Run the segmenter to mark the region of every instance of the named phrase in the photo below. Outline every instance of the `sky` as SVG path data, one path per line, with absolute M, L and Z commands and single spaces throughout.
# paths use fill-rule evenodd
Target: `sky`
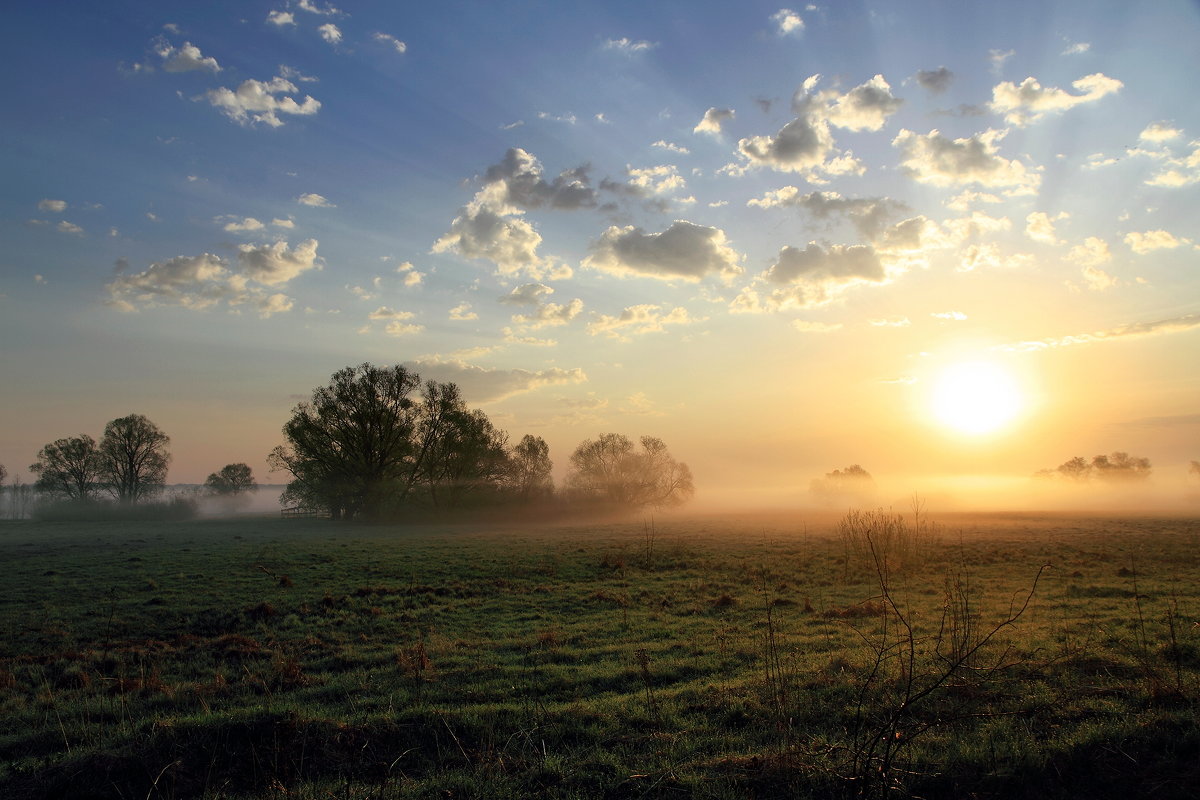
M 0 464 L 25 477 L 41 446 L 62 436 L 100 435 L 107 420 L 141 412 L 171 437 L 171 482 L 199 482 L 228 462 L 248 462 L 261 482 L 286 482 L 265 465 L 291 409 L 343 366 L 403 363 L 427 379 L 453 381 L 515 441 L 527 432 L 547 439 L 560 478 L 575 445 L 602 432 L 659 436 L 695 473 L 697 505 L 800 503 L 814 477 L 856 462 L 897 490 L 936 482 L 1024 486 L 1033 471 L 1116 449 L 1151 458 L 1157 481 L 1181 481 L 1200 453 L 1200 142 L 1200 5 L 1193 2 L 829 2 L 821 4 L 646 2 L 20 2 L 6 10 L 0 152 Z M 989 409 L 970 431 L 944 409 L 950 403 Z

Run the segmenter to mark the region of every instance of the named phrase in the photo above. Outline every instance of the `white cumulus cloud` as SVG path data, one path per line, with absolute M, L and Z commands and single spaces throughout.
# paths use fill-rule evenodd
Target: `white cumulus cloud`
M 299 102 L 289 94 L 299 93 L 296 85 L 283 77 L 276 77 L 266 82 L 250 79 L 241 83 L 235 91 L 224 87 L 206 92 L 205 96 L 211 104 L 232 120 L 242 125 L 262 123 L 275 128 L 285 124 L 279 115 L 307 116 L 317 114 L 322 104 L 308 94 Z
M 593 253 L 583 261 L 583 266 L 624 277 L 640 276 L 666 280 L 698 281 L 709 275 L 717 275 L 727 281 L 741 273 L 740 256 L 729 246 L 722 230 L 679 220 L 660 233 L 647 233 L 639 227 L 609 227 L 592 247 Z
M 1018 85 L 1011 82 L 1003 82 L 993 87 L 993 98 L 989 107 L 995 112 L 1003 114 L 1010 125 L 1023 126 L 1036 122 L 1048 113 L 1063 111 L 1084 103 L 1094 102 L 1123 88 L 1122 82 L 1098 72 L 1073 81 L 1072 86 L 1081 94 L 1072 94 L 1056 87 L 1045 88 L 1034 77 L 1028 77 Z

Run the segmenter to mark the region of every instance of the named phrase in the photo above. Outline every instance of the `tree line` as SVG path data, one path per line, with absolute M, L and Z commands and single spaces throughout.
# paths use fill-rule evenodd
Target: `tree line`
M 268 454 L 270 468 L 292 476 L 280 499 L 283 504 L 325 513 L 335 519 L 393 520 L 422 509 L 440 511 L 491 506 L 562 506 L 612 509 L 663 508 L 684 503 L 695 491 L 688 465 L 675 461 L 660 438 L 642 437 L 637 445 L 621 434 L 607 433 L 581 443 L 570 457 L 571 468 L 562 489 L 554 487 L 548 444 L 540 437 L 526 435 L 514 446 L 481 410 L 468 408 L 456 384 L 425 381 L 404 366 L 382 367 L 366 364 L 336 371 L 327 385 L 315 388 L 309 400 L 296 405 L 283 428 L 284 443 Z M 144 415 L 133 414 L 109 422 L 99 442 L 87 434 L 55 440 L 42 448 L 30 470 L 38 477 L 34 489 L 44 500 L 81 507 L 107 500 L 121 507 L 132 507 L 157 497 L 163 491 L 170 462 L 169 437 Z M 209 475 L 203 489 L 209 496 L 236 497 L 256 487 L 250 466 L 237 462 Z M 0 465 L 0 485 L 6 474 Z

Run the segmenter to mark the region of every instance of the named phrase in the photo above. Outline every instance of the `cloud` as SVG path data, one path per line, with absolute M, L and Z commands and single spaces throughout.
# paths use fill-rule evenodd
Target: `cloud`
M 431 358 L 417 360 L 413 366 L 424 378 L 441 382 L 454 382 L 459 386 L 468 401 L 474 403 L 494 402 L 546 386 L 578 384 L 589 380 L 581 368 L 568 369 L 554 368 L 537 371 L 521 369 L 496 369 L 479 367 L 460 360 Z
M 323 40 L 330 44 L 338 44 L 343 40 L 343 35 L 339 28 L 334 23 L 325 23 L 317 28 L 318 32 Z
M 1190 243 L 1190 239 L 1178 238 L 1164 230 L 1153 230 L 1144 232 L 1131 232 L 1124 237 L 1124 241 L 1137 254 L 1145 254 L 1160 249 L 1173 249 L 1182 245 Z
M 62 213 L 67 209 L 68 205 L 66 201 L 51 199 L 42 199 L 37 205 L 38 209 L 43 211 L 55 213 Z
M 884 197 L 846 198 L 836 192 L 816 191 L 801 195 L 797 187 L 787 186 L 777 190 L 767 192 L 762 198 L 749 200 L 746 205 L 764 208 L 781 207 L 794 207 L 804 210 L 817 219 L 823 220 L 843 216 L 848 218 L 863 235 L 870 239 L 878 238 L 890 218 L 907 207 L 904 203 Z
M 406 287 L 412 287 L 421 284 L 424 276 L 421 272 L 417 271 L 411 262 L 403 262 L 396 267 L 396 272 L 403 276 L 403 282 Z
M 804 250 L 790 246 L 783 247 L 776 262 L 758 278 L 757 283 L 765 287 L 768 293 L 762 297 L 754 285 L 745 288 L 729 306 L 732 313 L 759 313 L 790 308 L 811 308 L 826 304 L 854 286 L 871 283 L 882 284 L 890 278 L 877 250 L 868 245 L 832 245 L 827 249 L 816 243 L 810 243 Z
M 277 218 L 273 218 L 270 224 L 273 226 L 288 229 L 293 229 L 295 225 L 294 221 L 289 218 L 285 219 Z
M 1144 128 L 1139 135 L 1139 140 L 1158 143 L 1171 140 L 1182 136 L 1182 131 L 1174 127 L 1170 123 L 1163 121 L 1157 121 L 1151 123 Z
M 997 349 L 1021 352 L 1036 351 L 1071 346 L 1082 345 L 1187 332 L 1200 328 L 1200 315 L 1195 314 L 1149 322 L 1131 323 L 1100 331 L 1032 341 L 1027 341 L 1001 346 Z
M 652 144 L 651 146 L 684 155 L 689 154 L 690 150 L 683 146 L 660 139 Z
M 587 165 L 565 170 L 549 182 L 545 181 L 543 167 L 537 158 L 521 148 L 509 148 L 501 162 L 488 167 L 484 177 L 484 183 L 501 187 L 502 191 L 489 193 L 487 202 L 500 213 L 504 213 L 503 205 L 508 204 L 527 209 L 546 207 L 562 210 L 571 210 L 594 207 L 597 203 L 594 189 L 590 186 Z
M 515 288 L 507 295 L 501 297 L 497 300 L 501 303 L 515 305 L 536 306 L 541 304 L 543 298 L 554 293 L 554 288 L 538 283 L 528 283 Z
M 296 25 L 295 18 L 292 13 L 283 11 L 273 10 L 268 13 L 266 21 L 271 24 L 282 27 L 288 25 Z
M 238 246 L 238 263 L 247 278 L 266 285 L 275 285 L 288 282 L 304 272 L 315 269 L 319 270 L 320 266 L 317 262 L 318 240 L 308 239 L 296 245 L 294 249 L 289 249 L 286 241 L 279 241 L 269 245 L 242 244 Z
M 223 230 L 236 233 L 262 230 L 266 226 L 260 221 L 251 217 L 240 218 L 230 215 L 214 217 L 214 222 L 218 224 L 223 224 Z
M 449 311 L 449 318 L 454 321 L 469 321 L 478 319 L 478 314 L 472 311 L 470 303 L 464 301 Z
M 560 115 L 555 115 L 548 112 L 542 111 L 537 113 L 538 118 L 551 121 L 559 122 L 563 122 L 570 125 L 576 125 L 579 119 L 572 113 L 568 113 Z
M 415 317 L 414 312 L 402 311 L 398 311 L 386 306 L 382 306 L 368 314 L 368 319 L 372 321 L 385 320 L 389 321 L 398 320 L 407 320 Z
M 843 94 L 834 89 L 814 91 L 821 75 L 814 75 L 805 80 L 793 99 L 793 107 L 798 116 L 773 135 L 742 138 L 738 144 L 738 152 L 749 166 L 765 166 L 784 172 L 809 173 L 809 182 L 824 182 L 815 176 L 815 171 L 820 170 L 830 174 L 861 174 L 865 169 L 851 154 L 836 152 L 831 126 L 856 131 L 878 131 L 903 102 L 891 94 L 891 88 L 881 74 Z M 737 174 L 745 169 L 730 165 L 724 169 L 730 174 Z
M 1167 167 L 1146 181 L 1147 185 L 1169 188 L 1178 188 L 1200 182 L 1200 140 L 1189 143 L 1193 150 L 1187 156 L 1175 158 L 1167 157 Z
M 1096 101 L 1123 88 L 1122 82 L 1099 73 L 1094 73 L 1074 81 L 1071 86 L 1083 94 L 1074 95 L 1058 88 L 1043 88 L 1035 78 L 1029 76 L 1019 85 L 1009 82 L 1002 82 L 993 88 L 993 99 L 989 106 L 993 112 L 1004 114 L 1007 123 L 1020 127 L 1036 122 L 1048 113 L 1064 111 L 1078 105 Z
M 963 321 L 969 318 L 967 315 L 961 312 L 955 311 L 949 311 L 945 312 L 937 312 L 931 313 L 931 317 L 949 321 Z
M 844 326 L 840 323 L 825 323 L 798 319 L 792 320 L 791 325 L 797 331 L 803 333 L 829 333 L 840 329 Z
M 880 73 L 844 95 L 839 95 L 835 92 L 823 92 L 817 95 L 822 102 L 833 102 L 824 113 L 831 124 L 854 131 L 877 131 L 881 129 L 889 116 L 898 110 L 903 101 L 892 95 L 890 86 Z
M 798 34 L 803 32 L 805 26 L 802 18 L 794 11 L 790 9 L 783 8 L 771 15 L 770 20 L 775 24 L 778 35 L 783 36 L 791 34 Z
M 214 73 L 220 72 L 221 68 L 215 58 L 203 56 L 199 48 L 186 41 L 183 46 L 176 48 L 164 39 L 160 37 L 154 44 L 155 53 L 163 59 L 162 69 L 169 73 L 176 73 L 194 71 L 210 71 Z
M 623 37 L 618 39 L 607 39 L 602 48 L 606 50 L 616 51 L 626 55 L 631 55 L 648 51 L 658 46 L 657 43 L 644 40 L 636 41 Z
M 491 184 L 480 191 L 452 222 L 449 231 L 441 236 L 432 247 L 432 253 L 454 252 L 466 258 L 481 258 L 493 261 L 501 275 L 513 276 L 523 271 L 540 274 L 545 266 L 536 251 L 543 239 L 529 222 L 519 216 L 523 211 L 506 203 L 507 186 L 503 184 Z
M 901 152 L 901 170 L 916 181 L 937 186 L 949 186 L 973 184 L 991 188 L 1006 188 L 1005 193 L 1011 196 L 1036 193 L 1042 176 L 1030 171 L 1021 161 L 1005 159 L 997 153 L 997 144 L 1005 135 L 1006 131 L 988 130 L 968 137 L 951 140 L 943 136 L 936 129 L 924 136 L 905 129 L 891 143 Z
M 340 15 L 342 12 L 336 7 L 332 5 L 328 5 L 323 8 L 317 6 L 309 0 L 299 0 L 297 7 L 307 12 L 318 15 L 327 16 Z
M 278 69 L 278 75 L 290 81 L 309 82 L 319 82 L 318 78 L 304 75 L 299 70 L 282 63 Z
M 1055 245 L 1063 243 L 1056 236 L 1054 221 L 1069 217 L 1065 211 L 1052 218 L 1044 212 L 1031 212 L 1026 218 L 1025 234 L 1034 241 L 1050 245 Z
M 59 232 L 71 235 L 82 235 L 84 232 L 83 228 L 64 219 L 57 224 L 56 228 Z
M 1091 47 L 1091 44 L 1087 42 L 1078 42 L 1076 43 L 1068 43 L 1067 47 L 1062 51 L 1061 55 L 1077 55 L 1085 53 L 1089 51 Z
M 583 301 L 578 297 L 565 304 L 547 303 L 537 303 L 531 312 L 524 314 L 515 314 L 511 320 L 523 330 L 534 330 L 565 325 L 580 314 L 584 306 Z
M 630 341 L 632 336 L 664 331 L 668 325 L 685 325 L 697 321 L 690 317 L 686 309 L 682 307 L 676 307 L 667 312 L 663 306 L 652 304 L 641 304 L 627 307 L 618 316 L 598 315 L 587 326 L 587 332 L 593 336 L 602 335 L 624 342 Z
M 376 41 L 388 44 L 393 47 L 396 52 L 402 54 L 406 52 L 407 48 L 406 43 L 389 34 L 379 32 L 375 32 L 371 37 Z
M 731 109 L 726 109 L 714 107 L 710 107 L 705 113 L 702 119 L 693 129 L 693 133 L 707 133 L 715 135 L 720 135 L 722 131 L 722 127 L 725 121 L 732 120 L 735 116 L 735 112 Z
M 235 122 L 245 125 L 260 123 L 273 127 L 281 127 L 285 123 L 280 119 L 279 114 L 299 116 L 316 115 L 322 104 L 312 97 L 306 95 L 301 103 L 286 94 L 299 92 L 295 84 L 282 77 L 275 77 L 269 83 L 250 79 L 241 83 L 235 91 L 223 87 L 206 92 L 205 96 L 211 104 Z
M 989 54 L 989 60 L 991 64 L 991 69 L 994 74 L 1000 74 L 1006 62 L 1017 53 L 1013 50 L 990 49 Z
M 1081 267 L 1098 266 L 1111 261 L 1111 253 L 1107 243 L 1097 237 L 1088 237 L 1083 243 L 1072 248 L 1067 255 L 1068 260 Z
M 738 263 L 740 256 L 728 246 L 725 234 L 722 230 L 679 220 L 660 233 L 646 233 L 639 227 L 609 227 L 592 247 L 592 254 L 582 261 L 584 266 L 622 277 L 642 276 L 665 280 L 698 281 L 710 274 L 717 274 L 727 281 L 743 271 Z
M 416 316 L 413 312 L 395 310 L 385 305 L 368 314 L 368 321 L 384 321 L 383 332 L 389 336 L 398 337 L 419 333 L 424 330 L 424 326 L 416 323 L 407 322 Z M 370 326 L 364 326 L 358 333 L 366 333 L 370 331 Z
M 919 86 L 935 94 L 940 94 L 946 91 L 955 78 L 954 73 L 943 65 L 934 70 L 919 70 L 914 77 Z
M 262 318 L 291 310 L 293 306 L 291 299 L 280 293 L 270 294 L 260 286 L 249 286 L 250 281 L 281 283 L 280 273 L 262 269 L 271 265 L 242 263 L 242 253 L 238 260 L 249 271 L 241 273 L 232 272 L 226 260 L 208 253 L 197 256 L 178 256 L 163 262 L 152 263 L 144 272 L 119 275 L 106 286 L 108 293 L 107 304 L 120 311 L 131 312 L 144 308 L 165 305 L 173 305 L 195 310 L 206 309 L 223 303 L 235 311 L 244 306 L 254 309 Z M 316 241 L 312 241 L 312 251 L 315 258 Z
M 337 207 L 322 195 L 314 193 L 306 193 L 297 197 L 296 200 L 299 204 L 312 207 L 331 208 Z
M 626 171 L 629 177 L 628 185 L 643 195 L 659 195 L 668 194 L 686 187 L 686 181 L 678 174 L 676 166 L 671 165 L 661 165 L 653 167 L 639 168 L 628 167 Z

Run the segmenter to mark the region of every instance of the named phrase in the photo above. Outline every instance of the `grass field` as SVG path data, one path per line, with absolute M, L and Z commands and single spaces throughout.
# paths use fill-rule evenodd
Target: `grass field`
M 942 515 L 932 522 L 909 516 L 902 527 L 886 516 L 868 515 L 857 529 L 839 528 L 840 516 L 709 517 L 581 526 L 366 526 L 259 518 L 166 523 L 0 523 L 0 798 L 126 798 L 243 797 L 352 798 L 583 797 L 1194 797 L 1200 782 L 1200 524 L 1195 519 L 1041 515 Z

